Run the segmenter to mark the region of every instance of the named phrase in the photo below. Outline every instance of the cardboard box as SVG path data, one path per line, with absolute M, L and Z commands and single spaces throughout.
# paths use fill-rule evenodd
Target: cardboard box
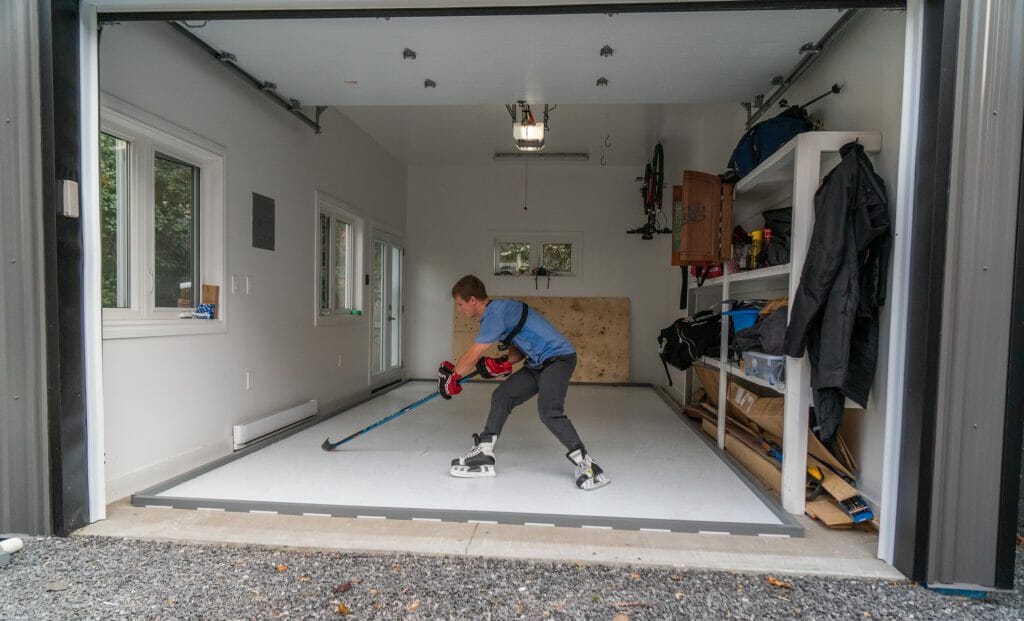
M 781 443 L 783 435 L 783 426 L 785 406 L 785 399 L 781 397 L 767 397 L 758 395 L 730 380 L 727 384 L 727 414 L 748 425 L 752 424 Z M 824 446 L 813 432 L 808 430 L 808 453 L 850 478 L 856 477 Z M 710 403 L 717 407 L 719 372 L 712 368 L 693 366 Z
M 727 421 L 727 430 L 725 442 L 725 450 L 772 493 L 779 498 L 781 486 L 781 465 L 774 459 L 764 453 L 757 444 L 757 440 L 733 421 Z M 823 494 L 818 498 L 805 504 L 805 512 L 809 517 L 820 521 L 830 528 L 851 528 L 855 526 L 852 517 L 839 506 L 838 501 L 859 495 L 859 492 L 840 477 L 823 466 L 820 462 L 809 456 L 809 464 L 819 467 L 824 475 Z M 705 411 L 701 429 L 713 438 L 717 438 L 717 427 L 711 414 Z
M 215 304 L 213 318 L 216 319 L 219 317 L 220 306 L 219 301 L 219 286 L 203 284 L 201 288 L 201 298 L 200 303 L 207 304 Z

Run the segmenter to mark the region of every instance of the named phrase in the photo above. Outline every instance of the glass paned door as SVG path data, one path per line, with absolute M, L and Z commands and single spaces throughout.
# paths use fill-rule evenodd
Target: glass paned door
M 404 248 L 399 238 L 377 230 L 374 234 L 371 285 L 371 349 L 370 354 L 371 388 L 377 388 L 401 379 L 403 371 L 402 350 L 402 330 L 404 314 L 403 288 Z

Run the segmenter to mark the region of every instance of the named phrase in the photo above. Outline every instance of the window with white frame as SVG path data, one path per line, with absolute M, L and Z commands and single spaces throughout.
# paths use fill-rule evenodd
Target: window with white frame
M 364 220 L 346 204 L 321 192 L 317 192 L 317 253 L 316 262 L 317 284 L 317 317 L 321 319 L 347 315 L 361 315 L 361 288 L 359 280 L 361 272 Z
M 105 338 L 198 333 L 223 330 L 223 322 L 192 320 L 192 312 L 199 303 L 203 284 L 220 286 L 223 282 L 224 149 L 192 133 L 110 97 L 104 96 L 101 109 L 100 160 L 100 207 L 101 291 Z
M 564 276 L 579 276 L 582 251 L 582 233 L 577 232 L 555 233 L 516 233 L 511 232 L 494 235 L 494 274 L 502 276 L 517 276 L 534 274 L 542 265 L 551 275 Z

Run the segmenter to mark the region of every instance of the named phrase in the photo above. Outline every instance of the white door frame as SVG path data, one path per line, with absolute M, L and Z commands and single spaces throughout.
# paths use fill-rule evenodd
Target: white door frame
M 83 242 L 83 335 L 85 358 L 87 461 L 89 489 L 89 522 L 106 519 L 106 492 L 102 360 L 102 298 L 99 180 L 99 94 L 97 9 L 90 4 L 80 3 L 80 42 L 81 176 L 81 210 Z

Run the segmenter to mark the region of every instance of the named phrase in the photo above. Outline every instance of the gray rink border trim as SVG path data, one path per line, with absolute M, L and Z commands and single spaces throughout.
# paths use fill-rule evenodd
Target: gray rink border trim
M 316 417 L 286 432 L 221 458 L 132 495 L 131 504 L 136 507 L 167 508 L 265 514 L 321 516 L 352 518 L 465 523 L 470 522 L 534 526 L 548 526 L 643 531 L 793 537 L 804 537 L 804 528 L 779 506 L 778 502 L 757 485 L 743 468 L 714 444 L 698 429 L 697 434 L 779 520 L 781 524 L 676 520 L 607 516 L 595 516 L 426 508 L 334 505 L 161 496 L 163 492 L 354 407 L 414 380 L 408 380 L 330 414 Z M 601 386 L 650 388 L 663 399 L 668 407 L 688 425 L 693 426 L 668 396 L 649 384 L 592 384 Z
M 779 500 L 739 462 L 731 455 L 718 447 L 717 441 L 708 436 L 697 422 L 684 415 L 679 406 L 663 388 L 651 387 L 681 420 L 692 428 L 702 440 L 773 513 L 783 524 L 799 530 L 799 534 L 790 535 L 796 537 L 804 537 L 804 528 L 795 520 L 791 514 L 783 509 Z

